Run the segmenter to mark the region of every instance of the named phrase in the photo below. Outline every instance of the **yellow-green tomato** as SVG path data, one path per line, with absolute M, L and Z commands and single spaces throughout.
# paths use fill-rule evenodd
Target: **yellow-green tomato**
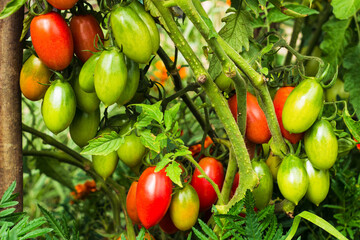
M 337 101 L 337 95 L 341 101 L 341 99 L 347 100 L 348 99 L 350 95 L 349 92 L 345 91 L 344 86 L 344 82 L 339 79 L 337 79 L 334 85 L 330 88 L 325 90 L 325 98 L 327 102 Z
M 259 185 L 255 188 L 253 190 L 253 194 L 255 201 L 255 205 L 258 209 L 262 209 L 266 207 L 269 203 L 271 199 L 273 191 L 273 180 L 272 175 L 269 168 L 264 161 L 252 161 L 252 166 L 257 175 L 259 179 Z
M 194 226 L 197 221 L 199 212 L 200 205 L 199 198 L 196 191 L 190 184 L 186 184 L 184 188 L 175 193 L 172 198 L 169 210 L 171 219 L 176 227 L 180 230 L 185 231 L 190 229 Z
M 131 168 L 133 168 L 141 164 L 142 160 L 146 153 L 146 149 L 144 145 L 141 143 L 141 139 L 137 136 L 135 132 L 134 131 L 129 135 L 124 137 L 124 142 L 119 148 L 117 151 L 118 156 L 121 161 Z
M 337 158 L 338 152 L 338 142 L 336 136 L 330 123 L 326 120 L 319 120 L 305 133 L 304 142 L 305 150 L 308 157 L 315 168 L 319 169 L 323 169 L 325 170 L 331 168 L 334 164 Z
M 115 170 L 118 162 L 118 156 L 116 151 L 114 151 L 106 155 L 93 155 L 92 157 L 92 161 L 94 169 L 105 181 Z M 113 130 L 109 129 L 103 129 L 105 130 L 100 131 L 98 135 L 100 137 L 104 135 L 104 134 L 108 134 Z
M 71 123 L 75 115 L 76 109 L 76 98 L 73 89 L 69 83 L 59 80 L 55 80 L 47 90 L 45 94 L 44 99 L 42 105 L 42 114 L 45 124 L 50 131 L 56 134 L 66 129 Z
M 99 107 L 100 101 L 95 92 L 93 92 L 89 93 L 82 90 L 79 83 L 79 78 L 76 78 L 73 83 L 73 88 L 75 93 L 77 105 L 82 111 L 89 113 L 91 113 L 95 111 L 100 108 Z
M 309 183 L 309 179 L 306 170 L 304 166 L 303 161 L 293 154 L 288 154 L 283 160 L 279 168 L 277 176 L 277 181 L 280 191 L 285 198 L 297 205 L 300 200 L 304 197 L 307 191 Z
M 329 171 L 327 170 L 319 170 L 313 167 L 310 161 L 306 159 L 305 163 L 305 167 L 309 178 L 309 186 L 307 190 L 306 197 L 313 203 L 318 206 L 326 197 L 329 191 L 330 185 L 330 180 Z
M 134 96 L 138 88 L 139 84 L 140 76 L 140 72 L 139 65 L 130 59 L 128 57 L 126 60 L 128 73 L 127 74 L 127 78 L 126 85 L 124 90 L 117 101 L 117 105 L 121 106 L 129 102 Z
M 221 91 L 228 91 L 232 89 L 233 87 L 233 83 L 232 79 L 228 77 L 222 72 L 221 73 L 217 78 L 216 76 L 215 82 L 218 87 Z
M 277 181 L 277 176 L 278 170 L 280 166 L 281 162 L 281 158 L 280 157 L 273 154 L 273 152 L 270 152 L 268 159 L 266 161 L 267 166 L 268 166 L 273 177 L 273 180 Z
M 88 93 L 95 92 L 94 81 L 94 75 L 95 67 L 99 58 L 100 58 L 100 53 L 95 53 L 85 62 L 81 69 L 79 76 L 79 84 L 82 90 Z
M 77 109 L 75 116 L 69 128 L 71 138 L 79 147 L 83 147 L 88 144 L 88 141 L 95 137 L 99 126 L 100 120 L 100 110 L 98 109 L 93 112 L 89 113 L 82 111 L 79 109 Z

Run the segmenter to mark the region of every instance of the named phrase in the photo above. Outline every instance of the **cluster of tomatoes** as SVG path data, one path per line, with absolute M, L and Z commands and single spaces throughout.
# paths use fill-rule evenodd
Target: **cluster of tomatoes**
M 265 163 L 261 161 L 260 162 L 252 162 L 254 170 L 260 164 L 262 167 L 263 177 L 256 171 L 260 179 L 260 184 L 254 191 L 255 196 L 258 189 L 262 189 L 262 193 L 270 197 L 265 202 L 265 206 L 269 203 L 272 193 L 273 188 L 272 183 L 273 179 L 277 181 L 280 191 L 284 197 L 297 205 L 300 200 L 305 196 L 314 204 L 319 205 L 327 196 L 330 186 L 330 181 L 329 170 L 334 164 L 337 158 L 338 152 L 338 142 L 332 126 L 328 120 L 320 117 L 325 97 L 324 90 L 320 83 L 320 79 L 309 77 L 300 82 L 296 87 L 282 87 L 277 90 L 273 100 L 275 111 L 282 135 L 289 143 L 290 149 L 303 138 L 303 147 L 306 155 L 305 160 L 294 154 L 292 149 L 283 159 L 270 153 Z M 266 143 L 270 140 L 271 136 L 265 116 L 257 101 L 256 97 L 249 93 L 247 95 L 247 115 L 246 138 L 252 142 L 258 144 L 262 144 Z M 230 98 L 228 102 L 235 119 L 237 118 L 237 109 L 236 94 Z M 330 92 L 334 89 L 328 89 Z M 268 177 L 272 175 L 271 179 Z

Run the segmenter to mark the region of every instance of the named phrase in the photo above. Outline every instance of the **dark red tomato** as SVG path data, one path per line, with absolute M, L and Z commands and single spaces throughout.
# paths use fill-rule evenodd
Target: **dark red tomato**
M 273 102 L 277 119 L 279 123 L 280 129 L 283 136 L 285 138 L 291 142 L 292 144 L 296 144 L 298 142 L 303 138 L 304 134 L 305 133 L 300 133 L 294 134 L 296 133 L 291 133 L 284 128 L 282 120 L 282 114 L 284 105 L 287 98 L 294 88 L 295 87 L 281 87 L 276 93 Z
M 232 196 L 234 195 L 239 183 L 239 175 L 238 171 L 235 175 L 233 183 L 230 194 L 230 198 L 234 197 Z
M 199 196 L 200 204 L 200 211 L 205 211 L 211 207 L 217 200 L 217 196 L 215 191 L 210 183 L 204 178 L 200 178 L 197 176 L 201 175 L 200 171 L 196 168 L 194 172 L 192 177 L 191 184 L 194 188 Z M 224 171 L 222 163 L 213 158 L 209 157 L 206 157 L 200 160 L 199 164 L 209 178 L 213 180 L 218 186 L 221 191 L 224 179 Z
M 166 213 L 169 207 L 171 201 L 172 187 L 172 182 L 166 174 L 165 168 L 158 172 L 154 172 L 155 167 L 149 167 L 140 176 L 137 188 L 136 195 L 136 206 L 138 215 L 141 222 L 143 226 L 147 229 L 159 223 Z
M 101 28 L 98 22 L 94 16 L 89 14 L 87 15 L 81 15 L 73 16 L 70 22 L 70 28 L 72 33 L 74 44 L 74 50 L 76 55 L 82 62 L 86 62 L 93 54 L 91 53 L 97 51 L 95 47 L 97 45 L 98 39 L 98 35 L 101 39 L 105 39 Z M 95 46 L 94 45 L 95 42 Z
M 47 2 L 51 4 L 54 7 L 61 10 L 66 10 L 71 8 L 79 1 L 77 0 L 47 0 Z
M 271 136 L 270 130 L 269 130 L 267 122 L 266 117 L 262 109 L 261 109 L 255 96 L 248 92 L 247 95 L 247 108 L 246 115 L 247 113 L 246 126 L 246 136 L 248 140 L 254 143 L 259 144 L 266 143 L 270 140 Z M 231 111 L 236 121 L 237 119 L 237 101 L 236 94 L 229 99 L 228 103 Z
M 139 224 L 141 223 L 137 213 L 136 204 L 136 193 L 138 182 L 136 181 L 134 181 L 131 185 L 128 192 L 126 200 L 126 208 L 128 215 L 133 222 L 137 224 Z
M 160 222 L 159 225 L 162 231 L 168 234 L 172 234 L 176 233 L 179 229 L 175 226 L 170 216 L 170 212 L 168 210 L 167 212 Z
M 73 55 L 73 42 L 72 35 L 70 29 L 64 19 L 59 13 L 54 12 L 50 12 L 43 15 L 35 16 L 30 25 L 30 32 L 33 45 L 36 52 L 39 57 L 44 64 L 48 67 L 54 70 L 62 70 L 66 68 L 70 63 L 72 59 Z

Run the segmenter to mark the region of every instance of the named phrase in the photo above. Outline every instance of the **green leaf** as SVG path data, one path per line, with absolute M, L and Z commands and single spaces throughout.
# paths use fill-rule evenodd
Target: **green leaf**
M 179 111 L 180 107 L 180 103 L 177 103 L 169 109 L 167 110 L 165 110 L 164 118 L 165 128 L 166 126 L 166 131 L 169 131 L 171 129 L 172 125 L 176 118 L 177 114 Z
M 18 234 L 16 235 L 20 235 L 17 233 L 25 226 L 27 221 L 28 221 L 29 217 L 30 216 L 24 216 L 24 218 L 19 221 L 11 230 L 11 232 L 14 232 Z
M 202 229 L 209 237 L 210 238 L 214 240 L 217 240 L 218 238 L 211 228 L 205 223 L 200 219 L 198 221 Z
M 40 205 L 38 203 L 38 206 L 45 217 L 48 223 L 53 229 L 57 236 L 62 239 L 69 240 L 70 238 L 70 236 L 66 233 L 68 232 L 66 228 L 68 227 L 66 226 L 65 226 L 53 216 L 53 215 Z
M 360 79 L 360 67 L 359 69 L 360 60 L 359 56 L 360 52 L 360 46 L 359 44 L 355 46 L 347 49 L 344 55 L 344 59 L 343 66 L 345 70 L 344 72 L 344 76 L 345 90 L 349 92 L 350 94 L 350 102 L 354 108 L 357 116 L 360 117 L 360 83 L 359 85 Z
M 157 172 L 164 168 L 167 164 L 171 162 L 170 157 L 174 154 L 173 153 L 169 153 L 165 155 L 161 160 L 161 161 L 156 164 L 156 167 L 154 171 Z M 172 154 L 172 155 L 168 155 L 171 154 Z
M 282 22 L 294 18 L 283 13 L 277 8 L 271 8 L 268 13 L 268 22 L 271 23 Z M 286 4 L 285 6 L 286 8 L 291 10 L 300 14 L 311 15 L 312 15 L 320 13 L 314 9 L 309 8 L 306 6 L 298 4 Z
M 143 240 L 145 235 L 145 229 L 146 228 L 142 227 L 139 233 L 136 238 L 136 240 Z
M 166 174 L 172 181 L 173 182 L 178 185 L 178 186 L 183 187 L 180 176 L 182 172 L 182 170 L 179 163 L 175 161 L 172 162 L 172 163 L 167 166 L 166 170 L 165 170 L 167 174 Z
M 144 0 L 145 10 L 150 12 L 150 13 L 153 17 L 158 19 L 160 23 L 164 28 L 165 30 L 169 32 L 169 29 L 165 21 L 156 7 L 153 3 L 152 0 Z
M 39 237 L 45 235 L 45 234 L 50 232 L 54 230 L 50 228 L 41 228 L 43 229 L 38 229 L 28 233 L 24 236 L 19 239 L 22 240 L 33 238 Z
M 9 202 L 5 202 L 7 203 L 0 204 L 0 208 L 6 208 L 14 206 L 18 204 L 18 201 L 11 201 Z
M 144 131 L 141 131 L 140 134 L 140 138 L 143 145 L 151 150 L 155 151 L 156 153 L 160 153 L 160 143 L 156 141 L 156 136 L 151 132 L 152 131 L 148 129 Z
M 214 38 L 218 38 L 218 34 L 215 29 L 211 20 L 207 17 L 201 16 L 207 26 L 208 26 L 209 30 L 209 39 Z
M 183 148 L 181 149 L 177 149 L 174 155 L 175 159 L 177 157 L 183 156 L 190 155 L 193 153 L 187 148 Z
M 162 148 L 166 148 L 167 146 L 168 138 L 166 134 L 166 133 L 163 132 L 159 134 L 156 137 L 156 142 L 160 142 L 159 143 L 161 147 Z
M 7 189 L 4 193 L 0 202 L 0 204 L 4 203 L 9 200 L 9 199 L 14 191 L 16 186 L 16 181 L 13 181 L 12 183 Z
M 10 16 L 11 15 L 21 8 L 26 2 L 28 0 L 11 0 L 13 1 L 9 1 L 6 5 L 5 8 L 1 11 L 0 15 L 0 19 L 3 19 Z
M 6 209 L 0 212 L 0 218 L 6 217 L 7 216 L 13 213 L 16 209 L 14 208 L 9 208 L 7 209 Z
M 101 135 L 103 136 L 90 140 L 88 145 L 82 150 L 81 154 L 98 155 L 107 155 L 112 152 L 118 150 L 121 145 L 124 141 L 124 138 L 120 135 L 118 134 L 114 131 L 110 132 L 112 133 Z
M 40 171 L 42 173 L 58 182 L 64 186 L 65 186 L 72 190 L 74 189 L 74 186 L 72 182 L 72 179 L 68 170 L 62 166 L 62 164 L 57 160 L 50 158 L 40 158 L 36 160 L 36 166 Z M 66 155 L 65 152 L 64 155 Z
M 259 6 L 260 4 L 258 0 L 245 0 L 245 1 L 248 6 L 255 14 L 256 18 L 259 16 L 260 7 Z
M 163 120 L 163 114 L 160 109 L 161 101 L 158 102 L 152 105 L 144 104 L 133 104 L 136 106 L 141 107 L 143 112 L 145 116 L 149 116 L 150 117 L 154 120 L 161 124 Z
M 322 218 L 312 213 L 305 211 L 303 211 L 295 217 L 293 223 L 286 239 L 284 240 L 291 240 L 295 234 L 299 225 L 301 218 L 305 218 L 304 219 L 309 221 L 326 231 L 338 239 L 343 240 L 347 240 L 347 238 L 341 234 L 338 230 L 329 223 Z
M 21 230 L 18 234 L 21 235 L 25 234 L 37 228 L 46 223 L 46 219 L 43 217 L 39 217 L 41 218 L 37 218 L 29 222 L 26 227 Z
M 358 0 L 332 0 L 331 3 L 331 4 L 333 8 L 333 12 L 336 17 L 337 18 L 342 20 L 353 17 L 360 8 L 360 1 Z
M 352 119 L 347 109 L 346 107 L 343 116 L 344 122 L 349 130 L 350 132 L 359 143 L 360 141 L 360 121 L 356 121 Z
M 144 128 L 148 127 L 151 123 L 153 119 L 152 117 L 143 113 L 142 113 L 138 116 L 137 121 L 134 126 L 135 127 L 138 129 Z
M 198 230 L 197 229 L 193 227 L 192 229 L 196 236 L 201 240 L 207 240 L 210 238 L 207 237 Z M 199 221 L 201 221 L 200 218 Z

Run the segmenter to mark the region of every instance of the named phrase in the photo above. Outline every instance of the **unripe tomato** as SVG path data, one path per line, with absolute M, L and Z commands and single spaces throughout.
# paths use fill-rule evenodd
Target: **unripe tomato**
M 283 124 L 285 129 L 292 133 L 300 133 L 304 132 L 311 127 L 316 120 L 322 108 L 324 98 L 323 89 L 319 83 L 314 78 L 309 78 L 304 80 L 291 92 L 286 101 L 283 109 L 282 118 Z
M 30 31 L 32 43 L 37 54 L 41 60 L 45 65 L 51 69 L 56 70 L 62 70 L 66 68 L 70 63 L 72 59 L 74 50 L 73 46 L 73 42 L 72 35 L 70 29 L 64 19 L 59 13 L 54 12 L 50 12 L 43 15 L 35 16 L 31 22 L 30 27 Z
M 199 200 L 197 193 L 191 185 L 187 184 L 184 188 L 178 191 L 173 195 L 170 206 L 169 210 L 170 212 L 170 216 L 175 226 L 180 230 L 185 231 L 190 229 L 194 226 L 197 221 L 199 210 L 200 205 Z
M 41 60 L 34 55 L 29 57 L 29 58 L 22 67 L 20 75 L 20 87 L 21 91 L 26 98 L 30 100 L 35 101 L 39 100 L 44 97 L 45 93 L 48 88 L 50 83 L 49 81 L 51 74 L 50 70 L 41 62 Z
M 196 168 L 194 171 L 191 182 L 191 184 L 197 192 L 200 202 L 200 211 L 205 211 L 211 207 L 217 200 L 217 196 L 215 191 L 211 184 L 204 178 L 200 178 L 197 176 L 201 175 L 200 171 Z M 210 157 L 204 157 L 199 162 L 200 167 L 204 170 L 205 174 L 216 183 L 221 191 L 224 179 L 224 171 L 222 163 L 215 159 Z
M 290 201 L 297 205 L 300 200 L 304 197 L 307 191 L 309 183 L 309 179 L 306 170 L 304 166 L 303 161 L 296 156 L 292 154 L 285 156 L 279 168 L 277 176 L 277 180 L 280 191 L 285 198 Z
M 70 22 L 70 28 L 72 33 L 74 44 L 74 50 L 76 55 L 82 62 L 86 62 L 93 54 L 92 52 L 96 52 L 98 50 L 94 47 L 98 44 L 99 37 L 104 40 L 104 36 L 101 28 L 95 17 L 89 14 L 85 15 L 79 15 L 73 16 Z
M 118 161 L 118 157 L 116 151 L 114 151 L 106 155 L 93 155 L 92 157 L 92 161 L 94 169 L 104 180 L 110 176 L 111 176 L 114 171 L 115 171 Z M 98 136 L 102 136 L 105 134 L 110 134 L 112 130 L 108 128 L 103 130 L 98 133 Z
M 274 155 L 272 151 L 271 151 L 269 155 L 267 160 L 266 161 L 267 166 L 268 166 L 273 177 L 273 180 L 277 181 L 277 176 L 278 170 L 280 166 L 282 160 L 281 159 L 279 156 Z
M 159 172 L 155 172 L 155 167 L 149 167 L 140 176 L 137 188 L 136 195 L 136 206 L 139 218 L 143 226 L 147 229 L 159 223 L 166 213 L 169 207 L 171 201 L 172 187 L 172 182 L 166 174 L 165 169 L 160 170 Z
M 79 76 L 79 84 L 81 89 L 86 92 L 89 93 L 95 92 L 94 81 L 94 76 L 95 68 L 99 58 L 100 58 L 100 53 L 96 53 L 90 57 L 84 64 L 81 69 Z
M 61 10 L 66 10 L 71 8 L 79 1 L 77 0 L 47 0 L 47 2 L 51 4 L 54 7 Z
M 305 71 L 307 76 L 316 76 L 317 73 L 319 69 L 319 62 L 315 60 L 309 60 L 306 65 L 305 67 Z M 321 50 L 319 46 L 315 46 L 311 54 L 312 56 L 319 57 L 321 56 Z
M 227 77 L 222 71 L 220 75 L 216 77 L 215 81 L 214 81 L 215 83 L 221 91 L 226 91 L 224 92 L 231 90 L 233 87 L 233 83 L 232 79 L 228 77 Z
M 159 225 L 162 231 L 168 234 L 173 234 L 180 230 L 175 226 L 170 216 L 170 214 L 169 209 L 162 219 L 159 223 Z
M 261 109 L 255 96 L 248 92 L 247 94 L 246 115 L 247 113 L 246 122 L 246 138 L 250 141 L 254 143 L 260 144 L 268 142 L 271 138 L 271 134 L 267 122 L 266 117 L 262 109 Z M 237 99 L 235 94 L 228 101 L 230 109 L 236 121 L 237 119 Z
M 134 131 L 129 135 L 124 137 L 124 142 L 119 148 L 117 151 L 118 156 L 121 161 L 131 168 L 135 168 L 136 167 L 142 163 L 142 160 L 146 153 L 146 149 L 144 145 L 141 142 L 141 140 L 139 136 L 138 137 Z
M 330 88 L 326 89 L 325 94 L 325 98 L 327 102 L 337 101 L 337 96 L 339 96 L 339 99 L 343 99 L 346 100 L 348 99 L 350 95 L 349 92 L 345 91 L 344 86 L 344 82 L 339 79 L 337 79 L 334 85 Z
M 337 158 L 338 152 L 338 143 L 332 127 L 330 123 L 326 120 L 319 120 L 306 132 L 304 142 L 305 150 L 308 157 L 314 167 L 318 169 L 323 169 L 325 170 L 331 168 L 335 162 Z
M 151 35 L 147 26 L 144 22 L 139 16 L 137 12 L 133 10 L 130 6 L 122 6 L 116 8 L 111 12 L 110 21 L 114 36 L 117 44 L 122 47 L 124 54 L 136 62 L 146 64 L 149 62 L 153 49 L 153 47 Z
M 305 165 L 306 170 L 309 178 L 309 186 L 307 190 L 306 197 L 313 203 L 318 206 L 326 197 L 329 191 L 330 185 L 330 178 L 329 171 L 327 170 L 318 170 L 314 168 L 309 160 L 306 160 Z
M 55 80 L 48 89 L 45 94 L 44 99 L 42 105 L 42 114 L 45 124 L 50 131 L 56 134 L 66 129 L 71 123 L 75 115 L 76 109 L 76 99 L 75 94 L 71 86 L 68 82 L 64 82 L 60 80 Z
M 137 1 L 132 1 L 130 5 L 128 6 L 130 7 L 135 11 L 148 28 L 151 38 L 152 52 L 155 56 L 156 54 L 160 44 L 160 37 L 158 29 L 157 29 L 155 21 L 149 13 L 145 11 L 144 6 L 142 5 Z
M 89 113 L 83 111 L 79 109 L 77 109 L 75 116 L 73 120 L 70 125 L 69 129 L 70 135 L 73 141 L 81 148 L 88 144 L 88 141 L 95 137 L 97 132 L 98 127 L 100 122 L 100 110 L 98 109 L 93 112 Z
M 265 208 L 269 203 L 271 199 L 273 191 L 273 179 L 270 170 L 264 161 L 252 161 L 252 166 L 257 175 L 259 179 L 259 185 L 255 188 L 253 190 L 253 195 L 255 200 L 255 204 L 256 208 L 261 209 Z
M 136 192 L 138 183 L 137 181 L 133 181 L 131 185 L 128 192 L 126 200 L 126 208 L 128 215 L 132 221 L 136 224 L 141 224 L 140 220 L 137 213 L 136 204 Z
M 123 53 L 119 52 L 119 50 L 115 48 L 111 48 L 113 49 L 103 51 L 97 63 L 95 68 L 94 79 L 94 84 L 96 93 L 98 97 L 105 105 L 107 107 L 111 105 L 117 101 L 120 97 L 125 88 L 127 79 L 127 69 Z
M 291 92 L 293 91 L 294 87 L 281 87 L 283 88 L 279 88 L 275 95 L 273 102 L 276 115 L 280 128 L 283 137 L 290 141 L 293 145 L 300 141 L 303 137 L 304 133 L 300 133 L 294 134 L 296 133 L 291 133 L 284 128 L 282 118 L 282 114 L 285 102 Z
M 79 79 L 77 76 L 74 80 L 73 84 L 73 88 L 75 93 L 77 104 L 77 105 L 81 110 L 86 112 L 89 113 L 96 111 L 99 107 L 100 101 L 96 94 L 97 93 L 88 93 L 82 90 L 79 83 Z
M 134 96 L 138 88 L 140 76 L 140 72 L 139 65 L 130 59 L 128 58 L 126 59 L 127 67 L 127 79 L 125 89 L 118 100 L 117 99 L 117 103 L 120 107 L 121 106 L 129 102 Z

